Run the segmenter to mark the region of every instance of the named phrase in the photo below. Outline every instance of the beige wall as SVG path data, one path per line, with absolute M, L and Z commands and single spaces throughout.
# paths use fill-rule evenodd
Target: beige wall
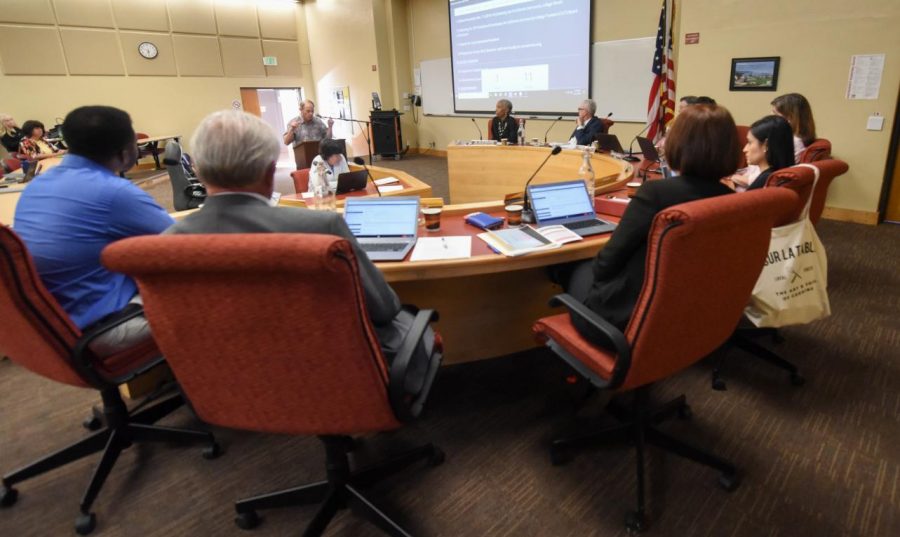
M 252 0 L 58 0 L 46 1 L 3 0 L 4 8 L 0 10 L 0 112 L 12 113 L 20 123 L 35 118 L 49 124 L 79 105 L 104 104 L 120 107 L 131 113 L 136 129 L 152 135 L 177 134 L 188 138 L 202 117 L 215 110 L 231 107 L 234 100 L 240 101 L 240 87 L 304 87 L 308 95 L 315 96 L 303 8 L 289 0 L 259 2 Z M 150 61 L 137 55 L 137 43 L 147 40 L 158 45 L 159 57 Z M 262 54 L 277 55 L 279 65 L 271 68 L 262 65 Z M 10 1 L 16 9 L 5 9 Z

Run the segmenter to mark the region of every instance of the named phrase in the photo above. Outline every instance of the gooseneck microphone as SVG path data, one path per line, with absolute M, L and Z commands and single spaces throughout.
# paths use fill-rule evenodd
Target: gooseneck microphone
M 522 220 L 526 223 L 534 223 L 534 218 L 528 194 L 528 188 L 531 182 L 548 161 L 550 157 L 554 156 L 560 153 L 562 149 L 558 145 L 553 147 L 550 152 L 528 180 L 525 185 L 524 201 L 523 205 Z
M 480 128 L 477 123 L 476 119 L 475 118 L 471 118 L 472 123 L 473 123 L 478 131 L 479 135 L 479 140 L 482 141 L 483 139 L 482 132 Z
M 562 119 L 562 116 L 559 116 L 551 123 L 550 127 L 546 130 L 544 138 L 544 142 L 546 145 L 547 141 L 549 132 L 556 123 Z
M 379 197 L 383 196 L 382 195 L 379 188 L 366 165 L 364 159 L 358 156 L 353 158 L 354 164 L 363 166 L 366 172 L 369 179 L 372 183 Z
M 629 151 L 627 156 L 623 157 L 623 160 L 631 162 L 636 162 L 642 160 L 634 156 L 633 151 L 633 145 L 637 138 L 646 131 L 652 125 L 649 122 L 632 140 L 629 146 Z

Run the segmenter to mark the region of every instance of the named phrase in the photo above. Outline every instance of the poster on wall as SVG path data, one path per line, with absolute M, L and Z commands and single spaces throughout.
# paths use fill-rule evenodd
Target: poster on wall
M 353 118 L 350 99 L 350 89 L 348 85 L 341 87 L 332 87 L 329 93 L 328 113 L 326 115 L 337 118 L 346 119 Z M 333 134 L 334 138 L 352 139 L 354 133 L 358 130 L 353 122 L 347 121 L 335 120 L 333 128 Z
M 870 55 L 855 55 L 851 57 L 849 77 L 846 95 L 846 99 L 855 100 L 874 100 L 878 98 L 886 54 L 872 54 Z

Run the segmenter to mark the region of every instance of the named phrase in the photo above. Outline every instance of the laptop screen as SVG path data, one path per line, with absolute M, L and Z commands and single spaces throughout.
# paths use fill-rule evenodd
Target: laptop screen
M 560 222 L 577 217 L 593 217 L 595 213 L 584 182 L 580 180 L 566 182 L 535 185 L 529 186 L 529 194 L 536 219 L 539 224 L 544 225 Z
M 354 236 L 361 237 L 414 236 L 417 230 L 419 197 L 386 197 L 384 198 L 348 198 L 345 205 L 344 218 Z

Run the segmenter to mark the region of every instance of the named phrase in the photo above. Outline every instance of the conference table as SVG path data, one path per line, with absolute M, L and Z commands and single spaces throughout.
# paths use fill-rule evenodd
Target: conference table
M 368 169 L 371 175 L 372 179 L 376 181 L 392 177 L 397 179 L 397 182 L 380 187 L 382 197 L 399 196 L 418 196 L 426 198 L 432 195 L 431 186 L 409 174 L 400 170 L 369 166 Z M 305 207 L 312 205 L 312 197 L 307 193 L 284 194 L 280 199 L 279 204 L 287 206 Z M 351 192 L 337 196 L 336 203 L 337 207 L 343 207 L 346 199 L 354 197 L 371 197 L 379 195 L 371 181 L 366 183 L 366 189 Z M 363 170 L 362 166 L 352 164 L 348 165 L 351 171 Z

